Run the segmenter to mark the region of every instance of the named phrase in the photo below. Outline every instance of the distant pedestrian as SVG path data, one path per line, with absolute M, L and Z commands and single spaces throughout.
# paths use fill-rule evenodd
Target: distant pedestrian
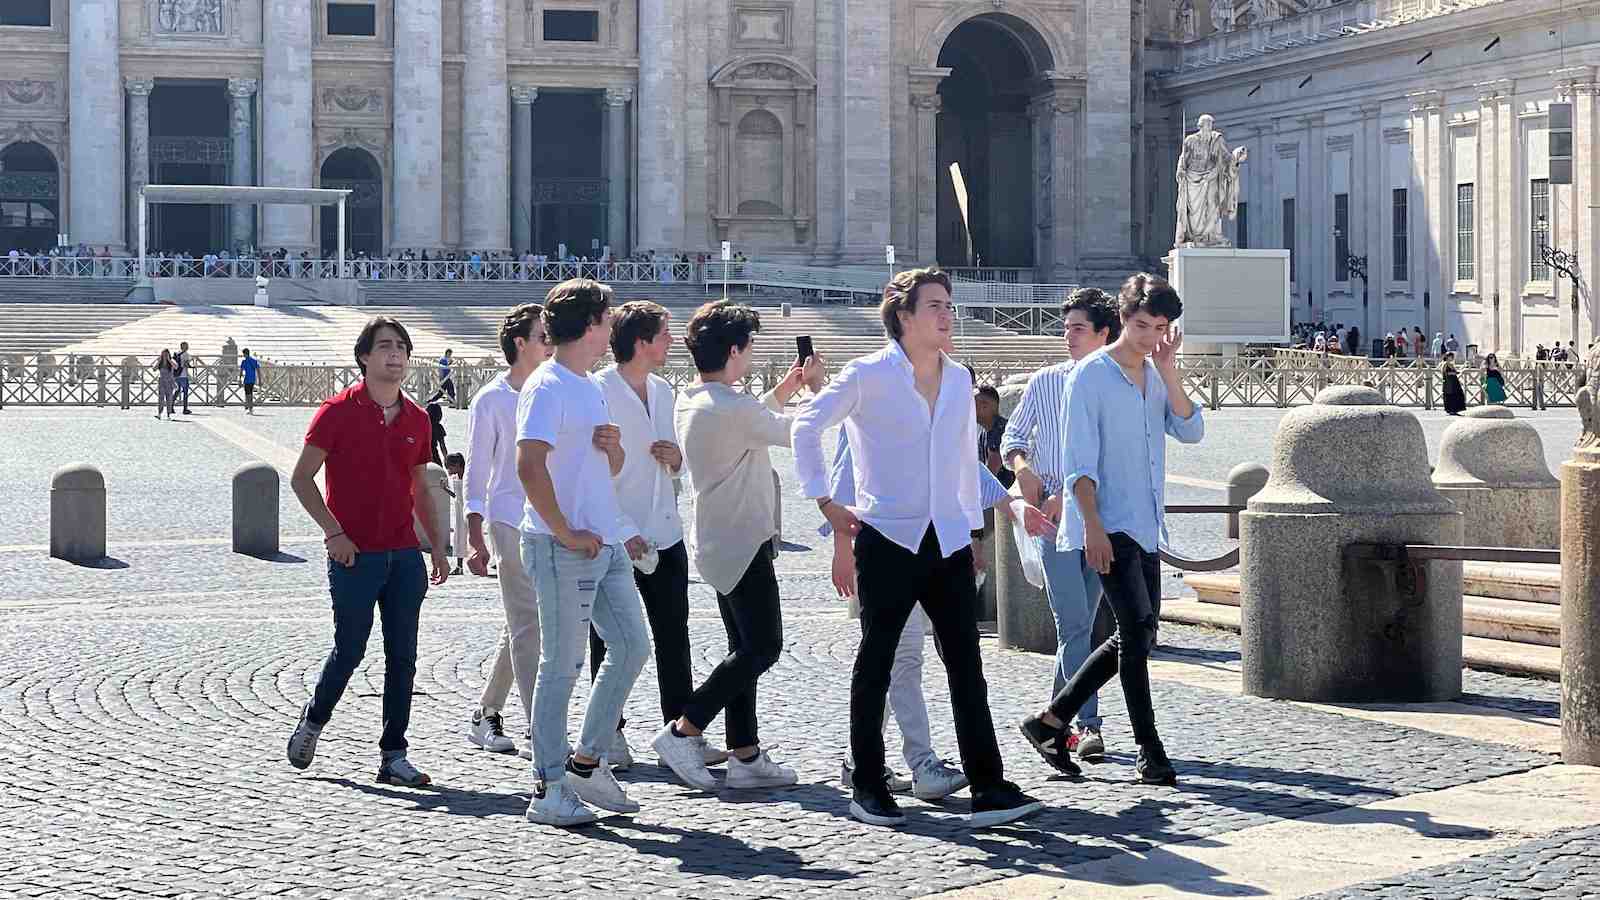
M 169 349 L 163 349 L 155 366 L 158 373 L 158 407 L 155 417 L 160 420 L 164 411 L 168 420 L 172 417 L 177 384 L 176 377 L 176 364 Z
M 1395 335 L 1396 358 L 1404 359 L 1408 353 L 1409 336 L 1407 331 L 1402 327 Z
M 1454 360 L 1454 355 L 1447 351 L 1440 365 L 1443 387 L 1443 402 L 1446 413 L 1453 416 L 1458 415 L 1467 408 L 1465 395 Z
M 1455 335 L 1451 333 L 1448 338 L 1444 341 L 1443 348 L 1446 353 L 1455 354 L 1460 354 L 1460 345 Z
M 1497 405 L 1504 404 L 1507 397 L 1504 377 L 1499 368 L 1496 354 L 1490 353 L 1484 359 L 1483 387 L 1486 403 Z
M 445 440 L 447 432 L 443 423 L 443 408 L 439 403 L 430 401 L 425 408 L 431 424 L 430 451 L 432 462 L 436 465 L 443 465 L 449 454 Z
M 1445 349 L 1445 344 L 1443 332 L 1436 332 L 1431 347 L 1431 355 L 1435 357 L 1441 357 Z
M 449 544 L 451 555 L 455 557 L 456 563 L 450 574 L 458 576 L 463 574 L 463 566 L 467 541 L 467 533 L 464 486 L 464 479 L 466 463 L 464 455 L 460 453 L 452 453 L 445 457 L 445 466 L 449 481 L 448 491 L 451 497 L 452 526 Z
M 431 404 L 448 395 L 452 404 L 456 403 L 456 388 L 453 378 L 453 349 L 446 349 L 443 356 L 437 362 L 440 381 L 440 385 L 436 393 L 426 401 Z
M 243 356 L 239 364 L 245 398 L 245 410 L 247 415 L 253 414 L 254 404 L 254 393 L 259 378 L 260 362 L 251 355 L 249 348 L 244 348 L 242 352 Z
M 180 350 L 174 357 L 177 397 L 181 400 L 182 414 L 190 415 L 189 401 L 191 378 L 191 362 L 188 342 L 180 342 Z
M 1383 355 L 1386 360 L 1390 360 L 1396 357 L 1398 350 L 1398 346 L 1396 338 L 1393 333 L 1386 333 L 1383 342 Z

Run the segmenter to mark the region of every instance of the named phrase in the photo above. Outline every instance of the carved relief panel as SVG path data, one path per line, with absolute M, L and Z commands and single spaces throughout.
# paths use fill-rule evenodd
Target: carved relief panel
M 353 120 L 373 120 L 387 122 L 390 114 L 388 85 L 371 83 L 365 80 L 330 77 L 324 74 L 319 77 L 320 85 L 315 96 L 316 118 L 320 121 L 336 120 L 341 122 Z
M 718 70 L 711 80 L 714 115 L 714 222 L 722 240 L 738 236 L 776 239 L 790 230 L 796 243 L 808 240 L 814 213 L 816 84 L 809 72 L 793 61 L 777 55 L 751 55 L 735 59 Z
M 783 51 L 793 49 L 793 7 L 791 3 L 781 2 L 746 2 L 742 0 L 734 0 L 731 18 L 731 42 L 734 50 Z
M 231 33 L 234 8 L 233 0 L 146 0 L 144 32 L 147 37 L 213 39 L 224 39 Z

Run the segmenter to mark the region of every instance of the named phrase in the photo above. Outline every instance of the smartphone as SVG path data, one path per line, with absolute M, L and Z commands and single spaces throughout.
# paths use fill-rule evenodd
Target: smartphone
M 814 354 L 814 350 L 811 336 L 807 335 L 796 335 L 797 358 L 796 365 L 803 366 L 808 358 Z

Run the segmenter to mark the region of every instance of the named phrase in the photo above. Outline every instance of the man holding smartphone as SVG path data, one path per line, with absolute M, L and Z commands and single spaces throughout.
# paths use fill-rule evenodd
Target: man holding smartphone
M 355 344 L 355 358 L 364 380 L 326 400 L 313 416 L 290 485 L 307 513 L 324 531 L 334 623 L 334 645 L 288 744 L 288 762 L 299 770 L 312 763 L 320 735 L 364 654 L 376 610 L 381 612 L 385 665 L 379 782 L 415 787 L 430 784 L 431 778 L 408 762 L 406 737 L 414 684 L 420 611 L 429 584 L 442 585 L 449 575 L 444 536 L 438 533 L 425 476 L 430 457 L 428 415 L 400 391 L 413 344 L 403 325 L 389 317 L 374 317 L 364 327 Z M 413 524 L 414 512 L 421 522 L 431 547 L 432 576 L 425 570 Z M 326 464 L 326 499 L 313 480 Z

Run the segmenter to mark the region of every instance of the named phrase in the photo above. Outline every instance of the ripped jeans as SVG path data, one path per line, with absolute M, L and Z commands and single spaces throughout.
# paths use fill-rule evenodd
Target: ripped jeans
M 1050 703 L 1051 714 L 1069 723 L 1085 703 L 1113 678 L 1119 675 L 1134 740 L 1141 745 L 1158 742 L 1150 690 L 1148 657 L 1155 645 L 1160 605 L 1159 554 L 1146 551 L 1126 533 L 1109 534 L 1113 557 L 1109 574 L 1100 577 L 1104 593 L 1116 620 L 1116 632 L 1091 654 Z

